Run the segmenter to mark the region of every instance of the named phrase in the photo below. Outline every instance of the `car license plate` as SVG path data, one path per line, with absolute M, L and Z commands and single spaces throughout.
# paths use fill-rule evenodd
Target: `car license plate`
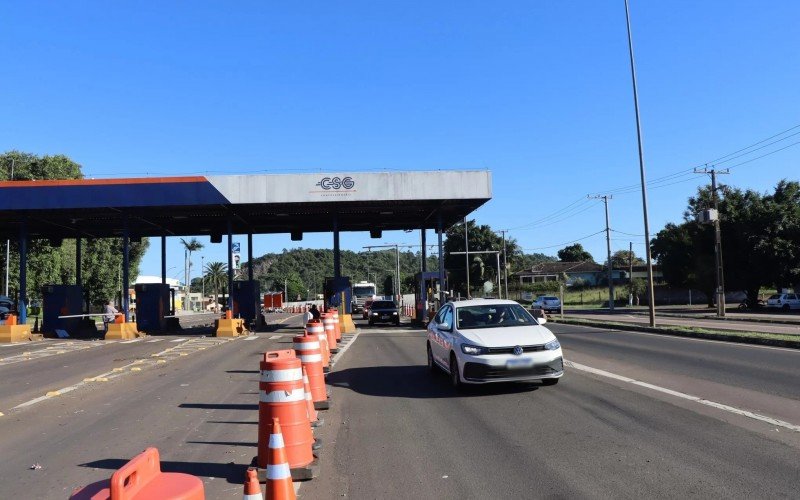
M 507 368 L 511 369 L 516 368 L 522 368 L 531 367 L 533 364 L 533 359 L 523 358 L 518 359 L 511 359 L 507 361 Z
M 390 317 L 387 315 L 381 315 L 381 317 L 380 315 L 381 319 L 387 319 Z

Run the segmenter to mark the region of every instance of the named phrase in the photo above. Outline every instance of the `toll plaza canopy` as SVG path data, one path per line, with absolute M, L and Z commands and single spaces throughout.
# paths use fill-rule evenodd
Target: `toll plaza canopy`
M 372 172 L 209 176 L 0 182 L 0 237 L 17 239 L 23 230 L 27 238 L 90 238 L 122 236 L 126 226 L 130 237 L 241 234 L 418 229 L 448 228 L 491 199 L 491 173 L 487 171 L 463 171 Z

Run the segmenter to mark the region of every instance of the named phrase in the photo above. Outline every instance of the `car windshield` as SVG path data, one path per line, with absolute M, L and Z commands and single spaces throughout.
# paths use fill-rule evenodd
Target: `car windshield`
M 391 301 L 376 301 L 372 303 L 371 307 L 374 309 L 381 309 L 394 308 L 395 304 Z
M 493 304 L 487 305 L 464 306 L 456 308 L 457 329 L 468 329 L 489 328 L 523 326 L 536 325 L 537 323 L 533 317 L 519 304 Z
M 558 300 L 558 298 L 554 296 L 542 296 L 541 299 L 543 300 L 547 300 L 551 301 L 554 300 Z
M 780 299 L 782 295 L 776 294 L 769 297 L 769 300 L 773 300 Z

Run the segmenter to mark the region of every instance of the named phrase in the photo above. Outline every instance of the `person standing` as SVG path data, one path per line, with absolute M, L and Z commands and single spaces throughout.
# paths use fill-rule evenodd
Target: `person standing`
M 311 321 L 314 317 L 310 307 L 306 306 L 306 310 L 304 314 L 304 324 L 306 324 Z
M 312 315 L 314 319 L 320 319 L 320 312 L 317 308 L 316 304 L 313 304 L 311 307 L 310 312 Z
M 108 324 L 115 321 L 115 317 L 119 312 L 114 306 L 113 300 L 109 300 L 107 304 L 104 306 L 103 317 L 104 331 L 108 333 Z

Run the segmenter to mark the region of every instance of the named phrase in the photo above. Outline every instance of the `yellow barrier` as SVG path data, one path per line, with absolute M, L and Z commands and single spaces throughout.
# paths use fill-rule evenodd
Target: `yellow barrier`
M 356 329 L 355 325 L 352 319 L 352 314 L 341 314 L 339 318 L 340 327 L 342 333 L 355 333 Z
M 218 337 L 234 337 L 242 335 L 246 335 L 249 333 L 245 325 L 245 319 L 227 318 L 218 320 L 215 336 Z
M 43 335 L 37 334 L 33 334 L 30 325 L 23 325 L 15 324 L 11 325 L 5 324 L 7 325 L 0 325 L 0 343 L 6 343 L 25 342 L 35 340 L 41 340 Z
M 126 322 L 122 323 L 113 322 L 108 324 L 108 330 L 105 335 L 105 340 L 129 340 L 145 336 L 145 334 L 138 332 L 135 323 L 130 323 Z

